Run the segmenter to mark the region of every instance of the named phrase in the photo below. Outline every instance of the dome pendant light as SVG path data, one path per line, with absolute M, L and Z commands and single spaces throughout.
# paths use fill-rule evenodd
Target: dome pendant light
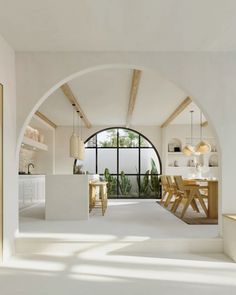
M 209 153 L 211 150 L 211 145 L 207 142 L 203 140 L 202 135 L 202 112 L 200 112 L 200 141 L 197 145 L 196 148 L 196 152 L 197 152 L 201 154 Z
M 192 139 L 193 131 L 193 110 L 190 111 L 191 117 L 191 144 L 186 145 L 183 149 L 182 151 L 184 155 L 189 156 L 193 155 L 195 153 L 195 149 L 192 143 L 193 137 Z
M 79 153 L 78 154 L 79 150 L 79 142 L 78 137 L 75 132 L 74 115 L 74 108 L 73 110 L 73 130 L 72 134 L 70 138 L 70 157 L 75 158 L 73 159 L 78 159 Z M 75 106 L 73 105 L 72 105 L 73 107 Z
M 85 147 L 84 142 L 82 138 L 82 119 L 79 126 L 79 131 L 80 135 L 78 137 L 78 159 L 82 161 L 84 160 L 85 156 Z M 83 118 L 79 113 L 79 118 L 81 119 Z M 77 111 L 78 113 L 80 112 L 78 111 Z

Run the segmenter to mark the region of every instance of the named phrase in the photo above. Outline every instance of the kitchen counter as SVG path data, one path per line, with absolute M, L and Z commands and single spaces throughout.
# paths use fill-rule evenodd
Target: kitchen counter
M 36 204 L 34 203 L 43 202 L 45 199 L 45 175 L 39 174 L 38 175 L 34 174 L 20 174 L 19 177 L 19 209 L 23 209 L 24 208 Z
M 45 186 L 46 190 L 45 197 L 45 215 L 46 219 L 51 220 L 89 220 L 89 181 L 93 179 L 99 179 L 99 175 L 46 175 L 45 180 L 46 185 Z
M 19 174 L 17 175 L 21 178 L 28 177 L 35 177 L 44 176 L 45 178 L 45 174 Z

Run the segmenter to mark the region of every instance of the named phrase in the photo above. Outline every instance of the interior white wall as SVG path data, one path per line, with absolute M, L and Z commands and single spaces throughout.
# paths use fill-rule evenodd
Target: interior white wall
M 44 136 L 44 143 L 47 145 L 48 149 L 47 151 L 38 150 L 35 156 L 36 160 L 35 167 L 35 173 L 42 174 L 54 174 L 55 170 L 55 129 L 42 129 L 38 128 L 38 129 Z
M 18 225 L 17 213 L 18 209 L 17 194 L 17 166 L 15 148 L 16 150 L 16 99 L 15 76 L 15 53 L 0 35 L 0 83 L 3 84 L 3 103 L 4 119 L 3 126 L 4 124 L 3 137 L 3 178 L 4 182 L 3 189 L 3 208 L 4 212 L 3 221 L 4 226 L 3 231 L 3 255 L 4 259 L 11 255 L 14 251 L 14 238 Z
M 69 143 L 70 137 L 72 133 L 72 126 L 60 126 L 56 128 L 55 137 L 55 174 L 72 174 L 73 170 L 73 159 L 69 157 Z M 141 133 L 149 139 L 153 144 L 156 148 L 161 157 L 161 132 L 160 127 L 156 126 L 131 126 L 131 128 Z M 112 126 L 94 126 L 90 129 L 84 127 L 82 133 L 84 141 L 85 140 L 95 133 L 99 131 Z

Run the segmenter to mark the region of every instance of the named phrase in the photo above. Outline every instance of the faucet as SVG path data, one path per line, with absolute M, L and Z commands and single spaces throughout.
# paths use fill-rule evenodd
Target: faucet
M 28 166 L 28 174 L 31 174 L 30 169 L 30 167 L 34 168 L 34 164 L 33 163 L 29 163 Z

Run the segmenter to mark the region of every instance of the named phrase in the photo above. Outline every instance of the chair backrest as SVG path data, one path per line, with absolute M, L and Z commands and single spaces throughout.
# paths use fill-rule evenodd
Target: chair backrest
M 176 183 L 174 183 L 171 176 L 166 176 L 168 184 L 170 187 L 174 187 L 172 186 Z
M 165 175 L 161 175 L 160 177 L 161 181 L 161 184 L 163 188 L 166 188 L 168 185 L 167 179 Z
M 184 184 L 182 176 L 174 176 L 174 179 L 178 190 L 184 190 Z

